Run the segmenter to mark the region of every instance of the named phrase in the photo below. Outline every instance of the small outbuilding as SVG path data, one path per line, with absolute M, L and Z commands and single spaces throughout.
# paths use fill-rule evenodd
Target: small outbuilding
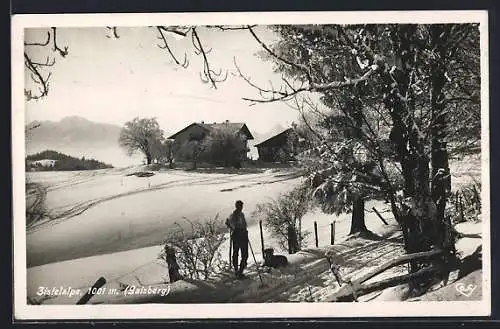
M 254 146 L 258 149 L 259 160 L 266 162 L 282 162 L 295 160 L 295 156 L 300 152 L 304 140 L 297 134 L 293 128 L 289 128 L 273 136 Z

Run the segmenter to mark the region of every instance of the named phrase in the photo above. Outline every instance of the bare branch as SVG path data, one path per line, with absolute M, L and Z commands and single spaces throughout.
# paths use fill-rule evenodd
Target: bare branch
M 29 70 L 32 81 L 39 86 L 38 89 L 38 94 L 34 94 L 32 90 L 25 90 L 24 92 L 27 100 L 40 99 L 48 94 L 49 84 L 49 80 L 51 76 L 51 72 L 45 75 L 41 69 L 54 66 L 56 62 L 55 58 L 47 56 L 44 61 L 42 60 L 34 60 L 25 50 L 24 57 L 25 68 Z M 68 47 L 61 48 L 57 42 L 57 29 L 54 27 L 51 28 L 52 36 L 50 31 L 47 31 L 47 36 L 45 41 L 41 42 L 24 42 L 25 47 L 35 46 L 42 47 L 46 47 L 57 53 L 62 57 L 66 57 L 68 54 Z M 49 46 L 52 40 L 52 47 Z
M 163 32 L 172 32 L 165 29 L 165 28 L 161 26 L 157 26 L 157 32 L 158 31 L 160 36 L 159 39 L 163 41 L 163 45 L 159 45 L 157 46 L 161 49 L 167 49 L 171 57 L 177 65 L 180 65 L 185 68 L 189 66 L 189 62 L 187 59 L 187 55 L 185 52 L 184 56 L 184 60 L 182 64 L 173 53 L 167 42 L 166 37 Z
M 27 46 L 41 46 L 43 47 L 48 45 L 50 41 L 51 37 L 50 33 L 51 32 L 47 31 L 47 38 L 45 42 L 40 42 L 42 43 L 37 42 L 31 43 L 24 42 L 24 45 Z
M 107 36 L 105 37 L 110 38 L 112 37 L 116 39 L 120 38 L 117 32 L 117 27 L 113 27 L 107 26 L 107 28 L 112 34 L 112 36 L 107 35 Z
M 293 67 L 304 73 L 307 79 L 308 85 L 303 85 L 299 88 L 295 88 L 288 80 L 284 79 L 285 87 L 277 91 L 272 87 L 271 90 L 262 88 L 250 82 L 248 78 L 244 76 L 236 65 L 239 75 L 250 85 L 259 91 L 259 94 L 266 96 L 261 99 L 247 98 L 242 99 L 254 103 L 266 103 L 289 100 L 299 93 L 307 91 L 312 92 L 320 92 L 357 84 L 368 80 L 371 75 L 379 68 L 371 66 L 362 76 L 355 78 L 347 78 L 343 81 L 334 81 L 327 83 L 316 83 L 313 79 L 311 72 L 308 66 L 290 61 L 277 54 L 271 49 L 256 35 L 251 26 L 246 27 L 256 41 L 261 45 L 264 50 L 277 60 L 285 64 Z
M 33 95 L 30 90 L 25 90 L 25 95 L 28 100 L 33 99 L 38 99 L 43 97 L 48 94 L 49 84 L 49 80 L 51 75 L 49 72 L 48 77 L 44 78 L 37 65 L 33 63 L 29 56 L 24 52 L 24 60 L 25 66 L 32 74 L 32 79 L 35 83 L 40 85 L 40 95 Z
M 294 100 L 296 104 L 296 108 L 299 112 L 304 123 L 310 132 L 320 141 L 324 139 L 324 136 L 323 136 L 318 132 L 314 129 L 313 129 L 311 125 L 307 119 L 305 115 L 305 113 L 303 109 L 303 105 L 299 105 L 299 103 L 297 99 L 297 97 L 295 97 Z
M 247 28 L 248 30 L 254 38 L 271 56 L 284 63 L 288 65 L 296 68 L 305 73 L 308 81 L 312 84 L 312 79 L 309 68 L 306 65 L 300 64 L 295 63 L 284 58 L 278 55 L 267 46 L 255 33 L 252 28 L 253 27 L 249 25 Z
M 58 52 L 60 56 L 65 57 L 68 55 L 68 48 L 66 45 L 63 50 L 58 46 L 57 41 L 56 27 L 52 27 L 53 35 L 53 51 L 57 51 Z
M 217 89 L 216 83 L 222 82 L 227 79 L 227 72 L 223 77 L 221 69 L 219 72 L 216 72 L 211 69 L 207 56 L 208 52 L 204 48 L 198 34 L 197 30 L 193 27 L 191 30 L 192 39 L 192 43 L 195 49 L 195 53 L 202 56 L 204 69 L 203 72 L 202 81 L 206 83 L 210 83 L 213 88 Z
M 236 26 L 238 27 L 220 25 L 217 25 L 213 26 L 207 26 L 207 28 L 213 29 L 217 29 L 222 31 L 226 31 L 243 30 L 247 30 L 248 28 L 248 26 Z M 254 27 L 258 25 L 252 25 L 249 27 Z
M 176 28 L 178 27 L 172 26 L 174 27 L 158 26 L 156 27 L 162 31 L 175 34 L 184 37 L 186 37 L 191 28 L 188 28 L 186 32 L 181 31 Z
M 371 68 L 360 77 L 358 78 L 347 78 L 343 81 L 335 81 L 327 83 L 319 84 L 314 83 L 307 89 L 310 91 L 324 91 L 341 87 L 356 85 L 357 84 L 366 81 L 375 71 L 375 69 Z
M 54 65 L 55 64 L 55 60 L 53 57 L 52 60 L 48 57 L 47 56 L 45 63 L 35 62 L 32 60 L 31 59 L 31 64 L 35 66 L 42 66 L 49 67 Z
M 367 80 L 371 76 L 374 71 L 373 69 L 369 69 L 362 77 L 353 79 L 347 79 L 344 81 L 335 81 L 328 83 L 320 84 L 312 83 L 308 86 L 295 89 L 294 88 L 291 92 L 285 91 L 266 90 L 255 85 L 256 84 L 251 83 L 252 86 L 257 88 L 260 91 L 266 93 L 271 93 L 272 97 L 263 99 L 243 98 L 243 100 L 260 103 L 267 103 L 279 101 L 288 100 L 299 93 L 304 92 L 316 92 L 339 88 L 354 85 Z M 244 79 L 248 82 L 250 80 Z

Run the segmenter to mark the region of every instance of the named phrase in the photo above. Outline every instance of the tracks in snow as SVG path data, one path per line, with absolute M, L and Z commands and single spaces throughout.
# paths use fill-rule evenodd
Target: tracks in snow
M 270 288 L 255 288 L 251 293 L 245 292 L 234 297 L 230 302 L 273 302 L 306 301 L 310 296 L 315 301 L 320 301 L 327 295 L 334 293 L 339 287 L 330 271 L 326 258 L 320 258 L 307 263 L 299 267 L 298 271 L 294 273 L 288 273 L 285 271 L 276 277 L 264 276 L 264 282 L 268 284 Z M 350 249 L 338 254 L 341 260 L 342 278 L 352 278 L 372 267 L 389 260 L 393 258 L 395 253 L 405 253 L 401 244 L 386 240 L 382 240 L 368 243 L 364 245 Z M 258 283 L 259 279 L 256 274 L 252 274 L 252 279 Z M 312 293 L 311 286 L 314 291 Z
M 202 179 L 199 177 L 175 173 L 176 176 L 185 176 L 185 178 L 158 184 L 121 193 L 105 197 L 97 198 L 84 201 L 78 203 L 69 208 L 65 207 L 56 208 L 51 210 L 52 214 L 49 214 L 48 219 L 35 222 L 26 229 L 28 234 L 38 231 L 40 229 L 48 227 L 82 214 L 89 209 L 101 203 L 124 197 L 130 196 L 142 193 L 152 192 L 173 187 L 201 185 L 222 184 L 239 181 L 232 178 L 243 176 L 240 174 L 230 174 L 223 177 L 213 177 Z M 265 181 L 264 179 L 277 176 L 274 174 L 255 177 L 248 177 L 244 180 L 251 183 L 238 186 L 234 188 L 226 189 L 221 189 L 221 192 L 226 191 L 232 191 L 241 188 L 250 187 L 258 185 L 270 184 L 285 181 L 300 177 L 296 175 L 291 175 L 274 180 Z M 76 183 L 78 184 L 87 182 L 91 180 L 88 180 Z M 76 184 L 65 185 L 65 187 L 72 186 Z

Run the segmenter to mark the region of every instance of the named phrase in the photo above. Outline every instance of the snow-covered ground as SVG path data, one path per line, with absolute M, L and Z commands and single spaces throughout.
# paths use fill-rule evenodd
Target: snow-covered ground
M 481 154 L 475 154 L 467 155 L 460 159 L 450 160 L 450 170 L 451 176 L 452 190 L 455 191 L 469 184 L 476 182 L 481 183 Z
M 324 254 L 329 246 L 329 241 L 318 248 L 310 248 L 293 255 L 287 255 L 290 264 L 285 269 L 260 272 L 263 284 L 261 282 L 252 255 L 249 259 L 249 264 L 246 274 L 250 280 L 236 281 L 231 274 L 223 274 L 200 286 L 200 282 L 192 283 L 185 281 L 174 283 L 168 296 L 142 296 L 144 302 L 167 302 L 172 303 L 209 301 L 244 302 L 291 301 L 321 301 L 339 288 L 330 272 Z M 168 278 L 167 269 L 161 261 L 155 259 L 162 247 L 158 246 L 125 252 L 91 257 L 30 268 L 28 272 L 29 281 L 28 295 L 37 300 L 41 300 L 35 295 L 39 286 L 54 287 L 68 287 L 85 291 L 97 280 L 96 272 L 107 279 L 106 289 L 120 288 L 120 284 L 148 287 L 165 286 Z M 362 275 L 371 265 L 376 266 L 382 256 L 387 260 L 401 250 L 395 249 L 396 243 L 384 243 L 354 239 L 347 242 L 350 246 L 340 243 L 336 247 L 346 260 L 342 271 L 352 276 Z M 141 301 L 138 296 L 108 295 L 104 294 L 93 297 L 90 303 L 120 303 Z M 262 260 L 259 245 L 258 229 L 254 226 L 250 230 L 250 239 L 255 252 L 257 263 L 261 264 Z M 62 296 L 43 300 L 46 304 L 75 304 L 79 296 Z M 372 221 L 371 229 L 384 233 L 393 232 L 395 228 L 394 222 L 388 226 Z M 328 235 L 324 233 L 318 236 L 320 240 Z M 221 248 L 227 253 L 227 243 Z M 203 293 L 195 292 L 201 289 L 207 290 Z M 344 238 L 339 234 L 340 242 Z M 375 260 L 370 258 L 377 255 Z
M 299 183 L 300 179 L 279 170 L 269 170 L 261 173 L 231 174 L 202 173 L 178 171 L 160 172 L 148 178 L 125 175 L 138 169 L 128 168 L 88 172 L 56 173 L 52 172 L 28 173 L 30 180 L 41 184 L 47 188 L 47 204 L 53 215 L 59 218 L 30 229 L 27 234 L 28 271 L 27 276 L 28 296 L 39 299 L 36 295 L 39 287 L 70 287 L 84 291 L 101 276 L 107 279 L 106 288 L 111 289 L 124 285 L 147 286 L 164 286 L 168 279 L 167 268 L 158 258 L 164 238 L 174 222 L 181 223 L 184 216 L 199 221 L 218 214 L 225 218 L 232 210 L 235 199 L 241 199 L 245 202 L 244 211 L 249 222 L 249 238 L 258 263 L 262 260 L 258 217 L 251 215 L 257 204 L 276 197 Z M 377 200 L 366 203 L 366 225 L 371 231 L 384 236 L 385 240 L 375 241 L 349 237 L 350 215 L 332 216 L 317 210 L 311 211 L 303 218 L 303 229 L 311 232 L 305 244 L 310 249 L 288 257 L 292 264 L 286 269 L 260 273 L 264 284 L 260 282 L 252 254 L 249 258 L 248 275 L 250 279 L 234 283 L 234 278 L 222 276 L 217 280 L 202 285 L 203 289 L 213 292 L 197 297 L 199 301 L 265 302 L 270 301 L 326 301 L 339 289 L 324 257 L 330 243 L 330 222 L 335 221 L 335 248 L 340 256 L 341 274 L 348 278 L 359 277 L 374 267 L 403 253 L 397 226 L 386 204 Z M 171 287 L 175 291 L 155 301 L 159 302 L 179 302 L 201 288 L 199 283 L 181 281 Z M 359 301 L 380 300 L 385 301 L 406 299 L 405 285 L 386 289 L 380 293 L 363 296 Z M 470 254 L 481 244 L 481 239 L 463 238 L 457 242 L 457 249 L 463 257 Z M 452 178 L 457 185 L 472 181 L 469 169 L 455 166 L 452 170 Z M 91 303 L 111 303 L 138 302 L 137 297 L 119 298 L 101 295 L 93 297 Z M 461 223 L 456 228 L 460 233 L 482 234 L 482 223 Z M 63 297 L 47 299 L 43 303 L 74 304 L 79 297 Z M 399 266 L 372 279 L 379 280 L 405 272 L 405 266 Z M 277 253 L 285 253 L 265 230 L 264 237 L 266 247 L 274 247 Z M 313 224 L 317 221 L 319 248 L 315 248 Z M 222 255 L 228 258 L 229 240 L 221 246 Z M 376 208 L 390 225 L 385 225 L 371 209 Z
M 290 262 L 288 268 L 260 272 L 260 278 L 252 258 L 249 259 L 248 280 L 237 281 L 229 274 L 223 274 L 206 283 L 183 281 L 167 285 L 167 270 L 163 263 L 155 258 L 161 247 L 154 247 L 46 265 L 29 269 L 31 280 L 31 297 L 35 293 L 36 285 L 79 288 L 84 292 L 96 279 L 96 269 L 100 269 L 99 273 L 107 279 L 106 289 L 120 288 L 120 283 L 140 287 L 162 287 L 169 290 L 168 296 L 149 294 L 137 296 L 113 295 L 98 295 L 92 298 L 91 303 L 122 303 L 155 302 L 168 303 L 193 302 L 309 302 L 328 301 L 340 288 L 330 270 L 324 255 L 327 250 L 335 250 L 336 255 L 335 259 L 343 279 L 357 279 L 381 264 L 404 254 L 400 233 L 392 218 L 387 219 L 390 225 L 384 225 L 368 216 L 367 223 L 370 229 L 385 237 L 381 240 L 366 240 L 362 238 L 338 236 L 338 243 L 332 247 L 326 243 L 317 248 L 310 248 L 293 255 L 287 255 Z M 358 302 L 379 301 L 401 301 L 406 299 L 408 290 L 406 285 L 401 285 L 359 297 Z M 368 283 L 407 273 L 407 266 L 401 264 L 365 282 Z M 440 296 L 438 288 L 417 300 L 455 300 L 456 290 L 447 289 L 448 293 Z M 481 239 L 465 242 L 463 238 L 457 245 L 457 251 L 463 255 L 470 255 L 471 245 L 479 246 Z M 63 297 L 48 299 L 43 303 L 56 304 L 75 304 L 79 296 Z M 259 245 L 258 231 L 254 226 L 250 231 L 251 242 L 253 246 Z M 475 273 L 472 278 L 469 276 L 461 281 L 480 283 L 481 275 Z M 481 226 L 480 222 L 466 226 L 466 232 L 478 231 Z M 259 247 L 255 247 L 257 262 L 261 262 Z M 327 235 L 322 232 L 318 240 L 326 239 Z M 124 267 L 133 265 L 138 267 L 127 270 Z M 344 221 L 339 227 L 346 226 L 348 221 Z M 227 251 L 227 245 L 222 247 Z
M 163 263 L 157 258 L 162 248 L 162 243 L 170 227 L 175 221 L 182 222 L 182 217 L 201 220 L 209 214 L 227 216 L 233 209 L 234 200 L 241 199 L 245 202 L 244 210 L 249 222 L 249 237 L 257 262 L 262 259 L 258 218 L 251 216 L 257 203 L 265 202 L 298 184 L 300 179 L 279 171 L 268 171 L 258 174 L 206 174 L 177 171 L 161 172 L 148 178 L 125 175 L 133 169 L 92 172 L 64 173 L 60 176 L 55 173 L 32 173 L 31 179 L 47 186 L 47 203 L 50 209 L 72 208 L 76 204 L 98 200 L 80 214 L 42 224 L 28 231 L 27 237 L 28 269 L 28 295 L 33 296 L 41 286 L 49 287 L 70 286 L 74 288 L 91 286 L 99 276 L 104 276 L 109 282 L 158 283 L 166 280 L 167 272 Z M 318 241 L 320 247 L 330 245 L 330 223 L 335 220 L 335 238 L 338 242 L 347 236 L 350 226 L 350 215 L 335 217 L 316 210 L 308 213 L 303 220 L 303 229 L 311 232 L 306 241 L 306 246 L 315 247 L 314 220 L 318 225 Z M 367 227 L 375 231 L 384 223 L 370 210 L 375 204 L 367 203 Z M 267 231 L 263 231 L 265 244 L 283 252 Z M 387 205 L 382 203 L 375 206 L 389 220 Z M 222 255 L 228 255 L 229 243 L 228 239 L 221 247 Z M 250 255 L 249 263 L 253 263 L 254 256 Z
M 102 173 L 89 177 L 68 177 L 72 183 L 66 184 L 59 182 L 55 185 L 49 185 L 46 198 L 47 207 L 53 213 L 67 213 L 69 214 L 32 228 L 27 233 L 27 258 L 29 267 L 78 258 L 157 245 L 163 242 L 167 233 L 175 222 L 184 223 L 183 216 L 192 220 L 205 220 L 219 215 L 224 218 L 233 210 L 235 200 L 240 199 L 245 201 L 245 212 L 250 213 L 255 209 L 257 203 L 265 202 L 269 197 L 273 198 L 297 184 L 300 179 L 268 172 L 260 174 L 203 174 L 178 171 L 161 172 L 151 177 L 124 176 L 124 172 L 117 174 L 113 171 L 109 176 Z M 249 224 L 255 224 L 259 219 L 249 217 Z M 31 177 L 32 181 L 39 182 L 35 177 Z

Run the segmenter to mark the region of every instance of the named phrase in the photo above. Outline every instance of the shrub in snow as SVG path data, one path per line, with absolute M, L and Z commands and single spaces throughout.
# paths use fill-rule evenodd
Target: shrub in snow
M 300 250 L 304 247 L 304 240 L 310 232 L 303 232 L 301 226 L 303 217 L 307 212 L 310 207 L 310 197 L 308 193 L 308 189 L 304 186 L 300 186 L 287 193 L 280 195 L 277 199 L 273 199 L 269 202 L 257 205 L 254 215 L 263 216 L 265 228 L 270 231 L 272 236 L 277 239 L 282 248 L 290 253 L 294 253 Z
M 26 191 L 26 224 L 28 228 L 35 223 L 49 216 L 49 214 L 45 202 L 46 197 L 46 193 L 43 187 L 39 184 L 33 183 L 28 180 L 25 185 Z
M 204 221 L 194 222 L 188 219 L 185 219 L 187 226 L 191 229 L 187 229 L 178 223 L 175 223 L 176 229 L 170 232 L 164 243 L 165 245 L 164 251 L 160 254 L 160 258 L 167 261 L 166 249 L 173 248 L 176 252 L 176 260 L 180 268 L 182 275 L 191 279 L 200 279 L 207 280 L 213 275 L 219 273 L 223 268 L 225 264 L 220 253 L 220 247 L 227 237 L 222 233 L 223 223 L 219 220 L 218 215 L 211 219 Z
M 466 221 L 475 222 L 480 221 L 481 209 L 481 184 L 477 182 L 473 182 L 452 193 L 449 198 L 450 202 L 447 210 L 448 214 L 455 223 L 466 222 Z

